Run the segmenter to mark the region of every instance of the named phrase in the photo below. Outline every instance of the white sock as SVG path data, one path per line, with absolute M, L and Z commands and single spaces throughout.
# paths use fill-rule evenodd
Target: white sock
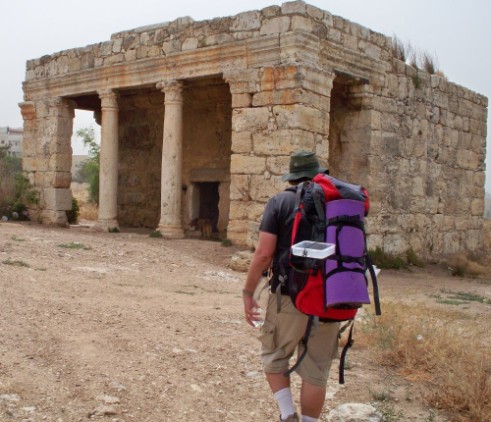
M 281 415 L 281 419 L 285 419 L 289 416 L 295 413 L 295 408 L 294 408 L 292 396 L 290 388 L 284 388 L 273 394 L 278 404 L 280 411 Z
M 301 422 L 318 422 L 318 419 L 311 417 L 303 415 L 301 417 Z

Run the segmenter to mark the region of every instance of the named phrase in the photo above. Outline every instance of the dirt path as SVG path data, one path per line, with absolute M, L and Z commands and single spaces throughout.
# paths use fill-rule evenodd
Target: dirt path
M 147 233 L 96 233 L 84 228 L 57 229 L 28 224 L 0 223 L 0 421 L 82 421 L 93 418 L 111 421 L 275 421 L 278 415 L 262 374 L 255 331 L 246 325 L 242 317 L 241 291 L 244 275 L 227 268 L 231 257 L 238 249 L 200 240 L 167 240 L 150 238 Z M 341 388 L 336 382 L 337 372 L 333 369 L 326 408 L 348 401 L 370 402 L 370 386 L 387 381 L 387 374 L 369 362 L 365 352 L 354 347 L 346 385 Z M 461 282 L 438 269 L 408 273 L 385 272 L 381 279 L 384 298 L 407 296 L 411 301 L 427 300 L 429 292 L 438 292 L 441 287 L 457 288 Z M 402 404 L 407 420 L 424 421 L 428 413 L 417 396 Z M 491 285 L 468 282 L 468 289 L 491 297 Z M 399 379 L 394 384 L 395 391 L 407 396 L 413 386 Z M 484 304 L 471 312 L 491 312 Z

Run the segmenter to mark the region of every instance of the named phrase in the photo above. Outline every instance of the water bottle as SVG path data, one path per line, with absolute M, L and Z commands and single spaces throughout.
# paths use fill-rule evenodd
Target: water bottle
M 262 277 L 257 286 L 254 292 L 253 297 L 258 305 L 260 307 L 254 308 L 254 311 L 259 313 L 259 320 L 252 322 L 256 328 L 260 328 L 264 323 L 265 316 L 268 303 L 269 291 L 269 286 L 268 281 L 266 277 Z

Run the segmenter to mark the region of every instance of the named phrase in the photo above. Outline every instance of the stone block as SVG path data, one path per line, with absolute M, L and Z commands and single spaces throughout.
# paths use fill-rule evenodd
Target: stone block
M 123 38 L 118 38 L 114 40 L 112 46 L 112 52 L 115 53 L 120 53 L 122 49 Z
M 266 169 L 266 157 L 260 157 L 246 155 L 233 154 L 231 160 L 231 168 L 235 174 L 263 174 Z
M 107 41 L 99 44 L 99 56 L 102 57 L 106 57 L 111 55 L 113 51 L 113 42 L 111 41 Z
M 232 94 L 232 108 L 247 108 L 251 106 L 252 104 L 252 94 L 250 93 L 241 93 L 237 94 Z
M 307 4 L 306 5 L 306 11 L 307 15 L 317 20 L 321 21 L 324 17 L 324 11 L 322 10 L 317 7 Z
M 270 115 L 269 109 L 266 107 L 261 107 L 257 108 L 252 108 L 234 109 L 232 116 L 232 130 L 236 132 L 248 131 L 251 132 L 259 132 L 267 129 L 269 121 Z
M 248 229 L 248 223 L 244 220 L 230 220 L 227 230 L 227 238 L 233 242 L 231 243 L 238 244 L 242 244 L 242 245 L 246 244 Z
M 65 226 L 68 224 L 66 215 L 66 211 L 59 211 L 46 209 L 37 213 L 36 220 L 43 224 L 50 225 Z
M 294 150 L 314 150 L 315 144 L 315 137 L 312 132 L 301 130 L 279 130 L 272 132 L 262 132 L 252 134 L 254 153 L 261 155 L 284 155 L 289 156 Z M 274 171 L 272 172 L 278 174 Z
M 139 46 L 136 50 L 136 59 L 138 60 L 146 58 L 148 55 L 149 47 L 145 46 Z
M 231 184 L 230 189 L 230 201 L 240 201 L 246 203 L 250 201 L 250 180 L 251 176 L 249 175 L 237 174 L 237 172 L 234 173 L 232 172 Z
M 129 62 L 135 61 L 136 59 L 137 54 L 136 50 L 132 49 L 133 50 L 129 50 L 124 53 L 124 61 Z
M 295 88 L 293 89 L 289 89 L 266 91 L 254 94 L 252 100 L 252 104 L 254 107 L 278 105 L 284 105 L 303 104 L 325 112 L 329 112 L 330 102 L 328 97 L 300 88 Z
M 63 172 L 71 172 L 71 156 L 68 154 L 52 154 L 49 158 L 48 170 L 58 172 L 58 171 Z
M 230 217 L 237 220 L 246 220 L 248 217 L 249 213 L 250 203 L 245 203 L 239 200 L 235 200 L 230 202 Z
M 78 72 L 82 68 L 81 64 L 81 60 L 80 57 L 70 58 L 68 65 L 68 73 Z
M 282 17 L 277 17 L 269 19 L 264 20 L 260 30 L 260 36 L 268 35 L 272 35 L 282 33 L 289 31 L 290 27 L 290 17 L 286 16 L 280 16 Z
M 193 50 L 197 48 L 198 46 L 198 38 L 186 38 L 182 44 L 182 51 Z
M 281 8 L 282 14 L 306 14 L 307 12 L 307 4 L 303 1 L 289 1 L 291 2 L 286 2 L 281 5 Z
M 328 118 L 327 113 L 321 111 L 313 108 L 298 104 L 294 105 L 286 106 L 273 106 L 273 112 L 276 117 L 276 121 L 279 129 L 302 129 L 323 134 L 327 134 L 327 127 Z
M 299 31 L 313 32 L 314 26 L 314 21 L 310 18 L 302 16 L 292 16 L 291 23 L 291 29 L 292 31 L 296 31 L 301 30 Z
M 44 180 L 43 185 L 47 187 L 58 188 L 62 188 L 69 189 L 71 184 L 72 176 L 70 172 L 44 172 Z
M 49 164 L 49 157 L 41 156 L 36 156 L 34 157 L 23 157 L 23 169 L 28 172 L 44 172 L 48 170 Z
M 252 136 L 251 132 L 232 132 L 232 153 L 252 153 Z
M 174 40 L 167 41 L 162 44 L 162 49 L 163 51 L 166 55 L 172 53 L 176 52 L 181 51 L 182 47 L 181 46 L 181 41 L 178 39 L 172 39 Z
M 471 215 L 476 216 L 481 216 L 484 214 L 485 204 L 484 199 L 478 198 L 480 199 L 473 199 L 471 202 Z
M 261 26 L 261 16 L 260 12 L 256 11 L 252 11 L 250 12 L 246 12 L 236 15 L 234 20 L 230 28 L 231 31 L 250 31 L 259 29 Z
M 41 199 L 44 204 L 45 209 L 58 211 L 62 211 L 71 210 L 72 206 L 72 194 L 70 189 L 56 188 L 43 188 Z
M 283 183 L 278 176 L 269 180 L 265 181 L 263 176 L 258 176 L 254 175 L 251 177 L 250 194 L 252 201 L 258 201 L 264 203 L 271 197 L 275 194 L 285 189 L 287 186 L 284 181 Z

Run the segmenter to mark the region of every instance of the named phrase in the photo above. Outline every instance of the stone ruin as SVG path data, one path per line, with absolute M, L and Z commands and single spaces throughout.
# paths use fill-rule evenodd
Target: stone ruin
M 28 61 L 21 110 L 24 120 L 24 169 L 40 194 L 39 207 L 31 212 L 41 223 L 66 225 L 66 210 L 71 209 L 71 136 L 75 108 L 93 111 L 96 122 L 101 126 L 101 151 L 99 228 L 123 226 L 157 228 L 167 238 L 180 238 L 189 233 L 193 219 L 210 219 L 214 231 L 238 244 L 254 246 L 264 204 L 271 195 L 285 188 L 279 177 L 287 170 L 290 152 L 299 149 L 314 150 L 337 178 L 364 185 L 372 195 L 368 229 L 370 247 L 400 255 L 410 249 L 426 257 L 463 251 L 478 251 L 482 246 L 486 140 L 487 98 L 448 81 L 444 76 L 413 68 L 397 58 L 391 38 L 297 0 L 228 17 L 196 22 L 188 17 L 113 34 L 110 40 Z

